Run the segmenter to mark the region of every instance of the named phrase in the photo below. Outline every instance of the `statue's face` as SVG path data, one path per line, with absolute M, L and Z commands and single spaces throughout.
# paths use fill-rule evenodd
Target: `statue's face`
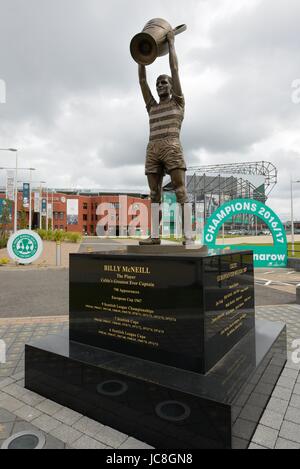
M 170 96 L 171 94 L 171 86 L 170 82 L 167 77 L 162 77 L 164 76 L 157 78 L 156 88 L 157 86 L 157 92 L 160 98 L 161 97 Z

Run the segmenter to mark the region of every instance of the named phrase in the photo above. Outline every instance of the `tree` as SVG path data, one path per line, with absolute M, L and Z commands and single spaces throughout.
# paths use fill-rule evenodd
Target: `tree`
M 12 212 L 12 205 L 10 201 L 1 199 L 3 200 L 0 200 L 0 249 L 1 249 L 7 246 L 7 242 L 9 237 L 9 229 L 11 228 L 12 218 L 11 214 Z
M 20 228 L 21 230 L 26 229 L 27 229 L 27 215 L 25 210 L 24 207 L 23 207 L 20 214 Z
M 11 212 L 12 214 L 12 203 L 8 200 L 3 200 L 1 201 L 0 210 L 0 233 L 3 238 L 8 232 L 12 221 Z

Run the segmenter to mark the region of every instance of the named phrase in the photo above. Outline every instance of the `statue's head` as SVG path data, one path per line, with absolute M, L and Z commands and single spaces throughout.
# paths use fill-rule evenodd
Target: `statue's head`
M 173 83 L 171 77 L 167 75 L 160 75 L 157 79 L 156 86 L 159 97 L 166 97 L 171 96 L 172 92 Z

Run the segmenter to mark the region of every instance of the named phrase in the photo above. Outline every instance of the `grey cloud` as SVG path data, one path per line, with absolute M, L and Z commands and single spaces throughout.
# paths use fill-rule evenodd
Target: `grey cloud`
M 147 20 L 156 16 L 166 17 L 174 26 L 185 21 L 190 28 L 177 42 L 182 78 L 187 104 L 182 137 L 188 165 L 245 161 L 253 158 L 274 160 L 282 176 L 273 198 L 279 200 L 282 193 L 282 209 L 284 213 L 288 191 L 284 182 L 290 172 L 300 169 L 298 151 L 293 152 L 282 139 L 275 154 L 271 140 L 285 130 L 294 134 L 297 140 L 300 122 L 300 107 L 291 103 L 291 82 L 300 76 L 299 29 L 300 6 L 298 0 L 262 0 L 253 8 L 241 8 L 239 13 L 213 23 L 207 34 L 211 47 L 201 47 L 203 31 L 197 29 L 206 16 L 227 3 L 222 0 L 213 2 L 194 0 L 154 1 L 147 3 L 136 0 L 87 1 L 57 0 L 1 0 L 0 55 L 0 78 L 6 79 L 8 104 L 0 106 L 0 146 L 20 146 L 23 164 L 37 166 L 41 179 L 47 179 L 50 185 L 57 186 L 89 184 L 94 187 L 146 186 L 143 168 L 148 131 L 147 116 L 137 81 L 137 67 L 129 55 L 129 42 L 132 36 L 141 29 Z M 205 73 L 212 70 L 225 81 L 215 90 L 204 92 L 201 84 Z M 165 57 L 148 69 L 149 79 L 152 87 L 157 73 L 164 72 L 169 65 Z M 0 165 L 6 161 L 6 155 L 0 155 Z M 195 78 L 193 87 L 189 88 L 191 75 Z

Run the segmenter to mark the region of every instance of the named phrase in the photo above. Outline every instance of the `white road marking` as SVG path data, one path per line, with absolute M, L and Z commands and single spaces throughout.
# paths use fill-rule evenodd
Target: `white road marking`
M 286 273 L 288 274 L 286 275 L 290 275 L 294 273 L 295 273 L 295 271 L 291 271 Z
M 270 286 L 268 285 L 272 284 L 272 281 L 267 281 L 265 284 L 265 286 Z

